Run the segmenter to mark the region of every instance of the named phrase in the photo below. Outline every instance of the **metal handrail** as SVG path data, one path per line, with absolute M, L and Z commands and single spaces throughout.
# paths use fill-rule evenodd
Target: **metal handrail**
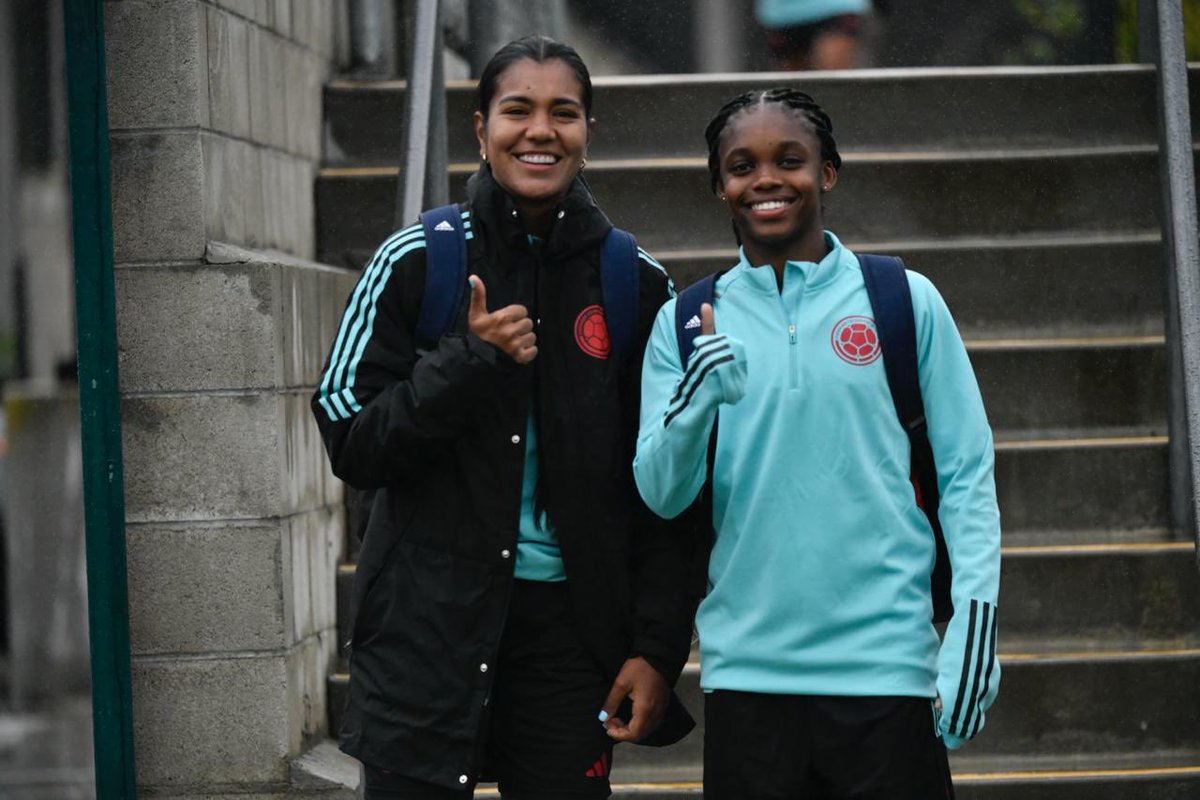
M 1200 567 L 1200 532 L 1195 524 L 1200 517 L 1200 336 L 1200 258 L 1185 45 L 1181 0 L 1157 0 L 1155 25 L 1158 92 L 1160 169 L 1163 198 L 1163 234 L 1166 287 L 1165 322 L 1171 383 L 1170 410 L 1172 525 L 1178 531 L 1191 531 L 1197 546 L 1197 563 Z
M 98 800 L 132 800 L 136 798 L 122 452 L 113 260 L 113 242 L 103 12 L 102 0 L 64 0 L 64 13 L 77 335 L 92 691 L 95 786 Z
M 448 165 L 442 35 L 438 0 L 415 0 L 415 20 L 411 28 L 412 32 L 404 127 L 404 161 L 398 178 L 395 229 L 412 223 L 423 209 L 448 203 Z

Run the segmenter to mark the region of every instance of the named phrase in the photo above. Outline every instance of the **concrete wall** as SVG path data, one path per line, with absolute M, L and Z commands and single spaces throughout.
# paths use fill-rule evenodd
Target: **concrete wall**
M 297 779 L 292 762 L 325 735 L 325 679 L 336 653 L 334 596 L 335 570 L 344 542 L 340 484 L 330 476 L 307 402 L 353 276 L 314 263 L 313 180 L 321 152 L 321 85 L 345 58 L 346 0 L 108 0 L 105 9 L 120 362 L 122 393 L 137 776 L 142 796 L 266 798 L 338 790 L 333 784 Z

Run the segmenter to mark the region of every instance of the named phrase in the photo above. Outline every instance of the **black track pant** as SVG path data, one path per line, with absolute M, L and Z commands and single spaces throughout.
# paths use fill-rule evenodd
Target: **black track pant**
M 954 800 L 945 746 L 935 732 L 931 700 L 907 697 L 848 697 L 775 695 L 718 690 L 705 695 L 704 796 L 710 800 Z

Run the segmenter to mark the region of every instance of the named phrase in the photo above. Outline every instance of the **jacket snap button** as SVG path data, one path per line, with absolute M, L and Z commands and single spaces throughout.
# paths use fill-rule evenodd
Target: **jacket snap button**
M 481 673 L 486 673 L 488 670 L 488 666 L 486 663 L 482 663 L 479 668 Z
M 514 444 L 519 444 L 521 440 L 520 436 L 514 434 L 511 438 L 511 442 Z
M 469 781 L 467 775 L 464 774 L 459 776 L 459 783 L 461 784 L 465 784 Z
M 565 215 L 565 211 L 561 210 L 557 213 L 557 218 L 561 220 L 562 219 L 563 219 Z
M 504 560 L 510 558 L 511 554 L 510 550 L 506 549 L 501 550 L 501 555 Z

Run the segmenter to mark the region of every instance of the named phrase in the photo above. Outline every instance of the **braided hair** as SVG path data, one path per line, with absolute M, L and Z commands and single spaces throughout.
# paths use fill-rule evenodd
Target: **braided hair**
M 719 148 L 723 136 L 731 119 L 743 111 L 769 103 L 781 105 L 800 114 L 812 128 L 820 143 L 822 160 L 832 163 L 835 170 L 840 169 L 841 160 L 832 132 L 832 123 L 828 115 L 810 95 L 796 89 L 778 87 L 769 89 L 746 92 L 725 104 L 717 113 L 705 129 L 705 136 L 709 149 L 708 163 L 711 189 L 715 193 L 720 182 Z

